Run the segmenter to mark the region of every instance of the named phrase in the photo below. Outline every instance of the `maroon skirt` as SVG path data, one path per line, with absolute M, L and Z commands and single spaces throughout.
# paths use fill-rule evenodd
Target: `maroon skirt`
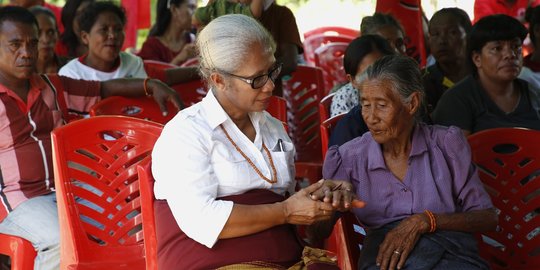
M 158 251 L 158 268 L 163 270 L 176 269 L 212 269 L 232 264 L 255 261 L 262 261 L 281 265 L 289 268 L 301 259 L 303 247 L 303 243 L 298 236 L 294 226 L 288 224 L 273 227 L 255 234 L 234 238 L 218 240 L 211 249 L 189 238 L 178 226 L 166 201 L 157 199 L 154 204 Z M 239 204 L 252 205 L 273 203 L 283 201 L 285 197 L 268 190 L 259 189 L 247 192 L 243 194 L 224 197 L 219 200 L 227 200 Z

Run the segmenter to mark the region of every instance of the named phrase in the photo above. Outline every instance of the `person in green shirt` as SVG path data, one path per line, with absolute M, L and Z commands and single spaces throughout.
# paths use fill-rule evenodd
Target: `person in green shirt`
M 262 14 L 264 4 L 265 0 L 210 0 L 206 6 L 197 8 L 193 16 L 192 23 L 197 29 L 199 29 L 207 24 L 214 19 L 220 16 L 228 14 L 241 14 L 249 16 L 258 19 Z

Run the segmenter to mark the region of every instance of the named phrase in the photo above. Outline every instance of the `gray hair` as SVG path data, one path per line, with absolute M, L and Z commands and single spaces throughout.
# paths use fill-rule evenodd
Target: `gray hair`
M 420 115 L 424 104 L 424 92 L 421 73 L 417 62 L 413 59 L 407 56 L 397 54 L 384 56 L 370 66 L 356 79 L 359 83 L 368 80 L 383 80 L 390 83 L 392 90 L 396 92 L 401 98 L 402 104 L 409 104 L 412 93 L 419 92 L 420 102 L 419 107 L 416 113 L 417 120 Z
M 236 14 L 221 16 L 213 20 L 207 25 L 203 29 L 198 35 L 196 44 L 199 56 L 199 68 L 202 78 L 209 82 L 209 78 L 211 73 L 219 70 L 232 73 L 239 69 L 245 60 L 246 54 L 251 50 L 251 46 L 257 43 L 261 45 L 266 52 L 272 55 L 275 53 L 276 47 L 274 40 L 267 30 L 256 20 L 248 16 Z

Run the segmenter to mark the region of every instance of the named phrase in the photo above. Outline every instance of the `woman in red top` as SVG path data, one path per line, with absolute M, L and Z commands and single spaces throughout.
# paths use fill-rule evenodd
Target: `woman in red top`
M 192 42 L 193 40 L 191 32 L 191 20 L 193 13 L 196 8 L 197 0 L 157 0 L 157 11 L 156 22 L 150 31 L 149 36 L 143 45 L 138 55 L 145 60 L 155 60 L 173 64 L 180 65 L 189 59 L 195 57 L 195 46 Z

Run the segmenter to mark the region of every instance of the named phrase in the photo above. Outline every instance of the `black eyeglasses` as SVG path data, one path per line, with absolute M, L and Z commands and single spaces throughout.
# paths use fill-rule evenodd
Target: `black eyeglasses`
M 262 88 L 267 82 L 269 78 L 273 82 L 275 82 L 281 71 L 282 67 L 282 63 L 277 63 L 273 68 L 269 70 L 267 74 L 258 75 L 258 76 L 251 78 L 247 78 L 223 71 L 218 71 L 228 76 L 234 77 L 249 84 L 252 88 L 253 89 L 258 89 Z

